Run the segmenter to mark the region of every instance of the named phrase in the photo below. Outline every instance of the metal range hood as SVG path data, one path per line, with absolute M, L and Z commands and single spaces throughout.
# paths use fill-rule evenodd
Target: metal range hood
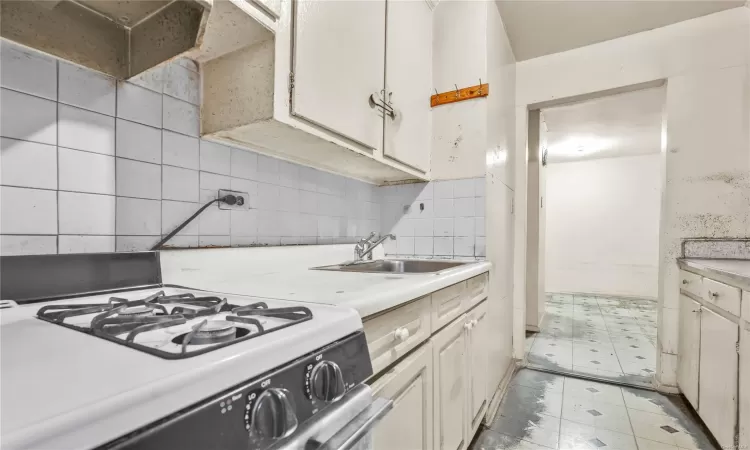
M 118 79 L 127 79 L 199 46 L 203 38 L 213 0 L 0 0 L 0 37 L 74 63 L 112 76 Z

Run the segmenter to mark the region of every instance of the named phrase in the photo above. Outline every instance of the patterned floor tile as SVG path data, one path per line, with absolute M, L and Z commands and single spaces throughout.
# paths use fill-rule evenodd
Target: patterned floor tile
M 552 448 L 539 445 L 520 439 L 498 433 L 488 429 L 480 430 L 480 434 L 472 445 L 471 450 L 549 450 Z M 556 450 L 556 447 L 551 449 Z
M 637 444 L 633 435 L 594 427 L 569 421 L 563 419 L 561 423 L 561 429 L 559 450 L 638 450 Z
M 687 424 L 685 419 L 642 411 L 630 409 L 630 418 L 634 433 L 638 437 L 679 447 L 691 450 L 705 450 L 713 448 L 709 442 L 698 427 L 689 430 L 682 424 Z

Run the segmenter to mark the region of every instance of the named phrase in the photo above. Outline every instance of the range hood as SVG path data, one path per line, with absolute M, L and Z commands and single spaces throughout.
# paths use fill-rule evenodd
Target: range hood
M 201 45 L 213 0 L 1 0 L 0 5 L 0 37 L 120 79 L 127 79 Z

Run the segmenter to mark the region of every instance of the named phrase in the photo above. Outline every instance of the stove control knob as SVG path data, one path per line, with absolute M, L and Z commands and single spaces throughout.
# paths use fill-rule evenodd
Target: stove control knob
M 327 402 L 334 402 L 341 398 L 345 392 L 345 388 L 343 376 L 340 368 L 335 362 L 329 361 L 321 361 L 312 369 L 311 376 L 311 387 L 313 396 L 319 400 Z
M 288 390 L 279 388 L 269 388 L 258 396 L 253 407 L 251 417 L 251 432 L 262 439 L 275 439 L 289 436 L 296 429 L 298 422 L 291 396 Z

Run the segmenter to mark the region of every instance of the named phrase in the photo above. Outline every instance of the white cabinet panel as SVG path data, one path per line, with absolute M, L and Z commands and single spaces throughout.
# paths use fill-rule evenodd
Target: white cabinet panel
M 384 89 L 385 13 L 385 0 L 355 1 L 297 1 L 295 7 L 293 71 L 294 77 L 293 114 L 312 122 L 374 149 L 381 149 L 383 133 L 383 120 L 381 111 L 370 107 L 369 95 Z
M 431 310 L 431 299 L 429 295 L 397 309 L 364 322 L 364 329 L 366 336 L 374 373 L 378 373 L 382 370 L 425 340 L 429 339 L 431 332 L 430 324 Z
M 386 98 L 398 112 L 395 118 L 389 116 L 385 117 L 385 134 L 384 155 L 425 172 L 429 171 L 431 147 L 431 116 L 429 100 L 432 83 L 432 11 L 425 1 L 397 1 L 389 0 L 387 12 L 386 68 Z
M 468 313 L 465 326 L 468 330 L 467 335 L 467 347 L 468 351 L 467 368 L 467 397 L 468 405 L 467 436 L 472 437 L 483 419 L 487 403 L 487 384 L 488 380 L 487 373 L 488 366 L 487 361 L 488 356 L 487 333 L 488 329 L 487 314 L 487 301 L 478 305 L 475 309 Z
M 750 449 L 750 329 L 744 328 L 741 330 L 740 353 L 740 362 L 739 377 L 740 381 L 739 390 L 739 449 Z
M 279 18 L 281 10 L 281 0 L 251 0 L 255 3 L 274 18 Z
M 434 376 L 434 447 L 441 450 L 462 450 L 468 445 L 466 421 L 466 351 L 465 316 L 462 316 L 432 337 L 433 352 Z
M 433 356 L 431 343 L 427 342 L 378 380 L 372 386 L 374 395 L 392 399 L 394 403 L 393 408 L 377 426 L 373 434 L 373 449 L 378 450 L 390 450 L 400 448 L 412 450 L 432 450 L 433 428 L 433 369 L 432 360 Z
M 689 272 L 682 270 L 680 272 L 680 288 L 700 298 L 703 294 L 703 286 L 702 282 L 703 278 L 699 275 Z
M 721 446 L 727 448 L 733 447 L 737 420 L 738 355 L 735 346 L 738 341 L 738 325 L 713 312 L 709 309 L 703 308 L 701 315 L 699 401 L 699 414 Z
M 701 307 L 699 303 L 690 298 L 685 295 L 680 295 L 680 302 L 679 344 L 678 367 L 678 385 L 685 396 L 695 409 L 698 410 L 698 383 L 700 348 L 700 327 Z
M 713 304 L 735 316 L 740 316 L 741 312 L 741 289 L 731 286 L 707 278 L 703 280 L 703 290 L 704 288 L 703 298 L 708 302 Z

